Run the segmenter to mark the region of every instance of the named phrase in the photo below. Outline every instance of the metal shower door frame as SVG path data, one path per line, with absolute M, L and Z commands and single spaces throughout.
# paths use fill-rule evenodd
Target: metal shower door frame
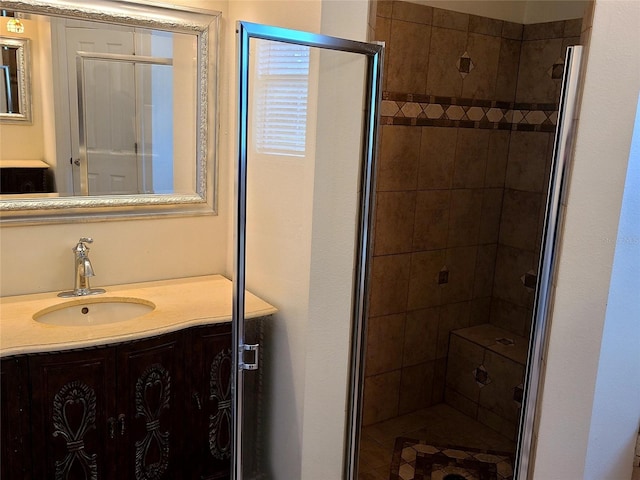
M 236 25 L 238 59 L 237 64 L 239 85 L 237 118 L 236 185 L 234 229 L 233 305 L 232 342 L 233 346 L 232 395 L 233 432 L 232 436 L 231 479 L 243 480 L 242 457 L 243 386 L 244 352 L 254 347 L 245 344 L 244 327 L 245 304 L 247 163 L 249 79 L 249 47 L 251 39 L 269 40 L 336 51 L 365 55 L 367 60 L 365 109 L 363 119 L 364 126 L 360 168 L 359 205 L 352 298 L 350 362 L 344 463 L 343 478 L 354 478 L 356 472 L 362 402 L 365 334 L 366 300 L 369 272 L 369 250 L 371 239 L 375 185 L 375 156 L 377 149 L 383 51 L 383 45 L 355 41 L 324 35 L 240 21 Z
M 514 470 L 514 480 L 523 480 L 530 477 L 533 456 L 531 451 L 535 446 L 533 439 L 536 426 L 536 411 L 539 405 L 539 395 L 544 379 L 542 375 L 545 346 L 548 335 L 548 322 L 551 312 L 551 303 L 556 262 L 562 223 L 562 209 L 573 143 L 578 98 L 583 46 L 568 46 L 565 59 L 561 93 L 551 166 L 540 257 L 538 267 L 538 274 L 524 385 L 523 400 L 519 423 L 519 433 L 516 446 Z

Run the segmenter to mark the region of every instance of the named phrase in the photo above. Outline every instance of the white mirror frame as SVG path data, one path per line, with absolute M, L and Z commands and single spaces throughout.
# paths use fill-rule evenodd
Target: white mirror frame
M 24 13 L 102 22 L 182 33 L 193 34 L 197 40 L 197 135 L 196 158 L 188 161 L 196 161 L 196 191 L 192 194 L 154 194 L 56 197 L 49 194 L 19 198 L 15 195 L 0 198 L 0 225 L 18 225 L 68 222 L 72 220 L 97 221 L 143 216 L 147 218 L 183 215 L 217 214 L 217 74 L 220 12 L 186 7 L 178 7 L 140 0 L 135 3 L 124 0 L 3 0 L 3 9 Z
M 8 47 L 16 49 L 18 94 L 19 113 L 0 113 L 0 122 L 5 123 L 31 123 L 32 119 L 32 111 L 30 85 L 31 81 L 30 74 L 30 53 L 29 40 L 20 38 L 0 37 L 0 47 Z

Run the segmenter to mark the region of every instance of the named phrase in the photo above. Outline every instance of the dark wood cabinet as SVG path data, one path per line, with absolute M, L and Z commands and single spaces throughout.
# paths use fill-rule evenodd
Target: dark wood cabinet
M 27 362 L 26 358 L 10 358 L 0 361 L 0 402 L 2 406 L 0 414 L 0 443 L 1 447 L 0 464 L 0 477 L 4 479 L 32 479 L 31 472 L 29 413 L 29 396 Z
M 194 328 L 190 332 L 189 344 L 192 349 L 189 371 L 190 375 L 188 392 L 190 397 L 188 420 L 189 438 L 193 441 L 188 463 L 191 467 L 188 479 L 225 479 L 229 477 L 232 437 L 231 400 L 231 375 L 232 369 L 231 346 L 231 326 L 227 324 L 219 325 Z
M 148 340 L 134 342 L 116 348 L 118 372 L 117 413 L 116 422 L 117 450 L 118 478 L 127 478 L 139 480 L 173 479 L 181 477 L 184 414 L 183 343 L 181 334 L 171 334 Z
M 115 345 L 63 352 L 38 354 L 2 359 L 2 386 L 2 479 L 95 479 L 134 480 L 229 479 L 232 440 L 231 395 L 231 325 L 227 323 L 191 328 L 183 331 Z
M 48 170 L 46 167 L 42 168 L 10 168 L 4 167 L 0 169 L 0 193 L 5 194 L 43 193 L 51 192 L 52 190 L 49 185 L 48 174 Z
M 116 478 L 114 458 L 115 444 L 113 428 L 108 421 L 116 412 L 116 376 L 114 348 L 98 348 L 100 349 L 29 356 L 31 386 L 31 416 L 33 463 L 33 478 L 80 479 Z

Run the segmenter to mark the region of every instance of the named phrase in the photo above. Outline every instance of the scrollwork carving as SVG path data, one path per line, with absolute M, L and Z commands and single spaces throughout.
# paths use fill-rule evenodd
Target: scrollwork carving
M 214 458 L 219 459 L 229 459 L 231 455 L 231 387 L 230 379 L 224 379 L 222 365 L 227 364 L 230 372 L 232 362 L 230 349 L 225 349 L 217 354 L 212 363 L 210 371 L 210 400 L 217 400 L 217 412 L 209 417 L 209 449 Z M 222 442 L 224 432 L 227 441 Z
M 166 471 L 169 464 L 169 432 L 160 432 L 160 416 L 163 410 L 170 408 L 170 399 L 171 379 L 168 371 L 161 364 L 153 364 L 138 378 L 135 391 L 135 397 L 136 417 L 143 417 L 146 422 L 146 436 L 141 440 L 135 442 L 135 480 L 159 480 Z M 147 463 L 147 457 L 151 446 L 154 441 L 160 453 L 160 459 L 154 462 Z M 147 403 L 147 391 L 157 388 L 158 393 L 157 404 L 155 408 Z
M 66 442 L 67 454 L 63 460 L 55 462 L 55 480 L 64 480 L 69 477 L 69 473 L 73 465 L 79 464 L 83 470 L 86 480 L 98 480 L 96 454 L 88 454 L 85 449 L 84 439 L 87 432 L 96 428 L 96 398 L 95 391 L 87 385 L 78 381 L 74 381 L 63 386 L 61 390 L 55 395 L 53 402 L 53 415 L 54 437 L 61 436 Z M 77 406 L 82 406 L 77 428 L 72 423 L 68 409 Z

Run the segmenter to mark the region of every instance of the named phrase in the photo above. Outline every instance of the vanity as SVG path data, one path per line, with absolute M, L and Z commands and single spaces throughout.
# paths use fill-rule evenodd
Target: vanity
M 105 294 L 71 299 L 57 297 L 57 292 L 1 298 L 0 350 L 2 402 L 1 475 L 8 479 L 46 478 L 121 479 L 220 479 L 229 477 L 231 441 L 231 329 L 232 283 L 222 275 L 207 276 L 106 287 Z M 89 317 L 94 306 L 108 303 L 145 305 L 144 309 L 132 318 L 109 322 L 98 316 L 100 322 L 83 324 L 75 316 L 77 307 Z M 247 292 L 246 297 L 247 338 L 260 339 L 264 319 L 277 311 L 273 306 Z M 67 312 L 72 321 L 65 325 L 64 315 L 56 315 L 48 324 L 43 321 L 52 312 Z M 250 379 L 246 388 L 258 395 L 259 380 L 257 376 Z

